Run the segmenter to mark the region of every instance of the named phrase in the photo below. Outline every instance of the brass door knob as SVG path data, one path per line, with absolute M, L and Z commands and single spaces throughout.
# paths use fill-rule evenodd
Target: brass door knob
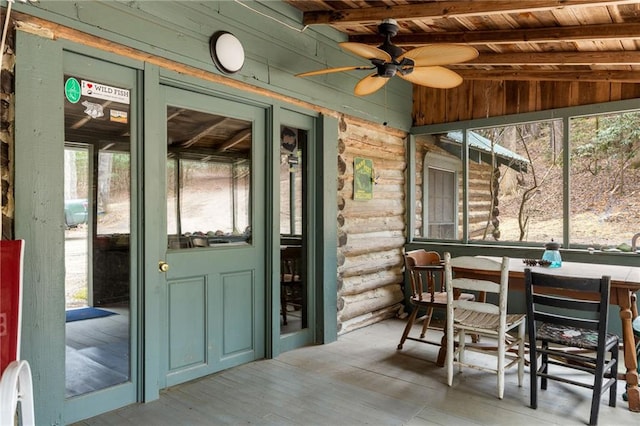
M 162 272 L 167 272 L 169 269 L 169 264 L 163 261 L 159 261 L 158 266 L 159 271 Z

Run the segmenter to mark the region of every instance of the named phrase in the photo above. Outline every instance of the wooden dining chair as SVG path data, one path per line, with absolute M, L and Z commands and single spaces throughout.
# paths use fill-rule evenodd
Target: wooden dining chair
M 194 235 L 190 236 L 191 246 L 192 247 L 209 247 L 209 239 L 210 238 L 205 235 Z
M 413 308 L 408 320 L 397 348 L 402 349 L 406 339 L 441 346 L 443 341 L 432 341 L 425 338 L 427 331 L 431 326 L 432 317 L 435 309 L 440 309 L 444 314 L 447 304 L 447 295 L 443 283 L 443 266 L 441 258 L 437 252 L 420 249 L 406 252 L 404 256 L 405 264 L 405 269 L 408 275 L 411 288 L 411 295 L 409 300 Z M 419 312 L 426 312 L 422 325 L 421 333 L 419 338 L 410 336 L 410 332 L 414 325 Z M 469 293 L 455 295 L 462 300 L 474 300 L 475 296 Z M 433 327 L 439 330 L 443 332 L 443 327 Z
M 504 384 L 505 370 L 517 364 L 518 370 L 518 385 L 522 386 L 524 371 L 524 355 L 526 318 L 524 314 L 507 314 L 509 267 L 509 259 L 504 256 L 500 262 L 488 258 L 465 256 L 452 259 L 449 253 L 445 253 L 445 279 L 447 295 L 447 353 L 446 360 L 448 384 L 452 387 L 453 381 L 454 365 L 462 372 L 462 367 L 472 367 L 479 370 L 491 372 L 497 375 L 498 398 L 502 399 L 504 395 Z M 494 366 L 471 362 L 465 356 L 467 350 L 497 357 Z M 453 296 L 455 291 L 469 291 L 485 294 L 480 300 L 455 300 Z M 484 336 L 495 340 L 495 344 L 475 345 L 466 341 L 466 337 L 475 335 Z M 473 278 L 474 273 L 480 271 L 495 271 L 495 280 Z M 509 333 L 515 331 L 515 336 Z
M 303 272 L 301 268 L 302 262 L 302 246 L 286 246 L 281 250 L 280 275 L 280 283 L 281 287 L 280 291 L 281 313 L 284 325 L 288 325 L 287 312 L 288 306 L 292 306 L 295 309 L 303 309 L 303 295 L 304 291 L 303 284 Z M 303 322 L 306 320 L 303 317 Z
M 546 390 L 548 379 L 591 389 L 592 396 L 589 425 L 597 425 L 601 395 L 609 390 L 609 406 L 616 407 L 618 352 L 619 336 L 607 333 L 610 290 L 610 277 L 592 278 L 557 276 L 545 273 L 537 273 L 528 268 L 525 271 L 525 283 L 529 339 L 531 384 L 530 405 L 533 410 L 537 408 L 538 376 L 541 389 Z M 565 374 L 572 370 L 591 374 L 590 380 L 580 380 L 576 374 Z

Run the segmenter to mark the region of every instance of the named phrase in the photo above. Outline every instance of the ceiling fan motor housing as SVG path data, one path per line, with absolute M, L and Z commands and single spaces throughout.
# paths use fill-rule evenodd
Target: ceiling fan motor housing
M 397 23 L 394 19 L 387 18 L 382 21 L 378 26 L 378 30 L 381 35 L 393 37 L 398 33 L 399 27 Z
M 385 19 L 378 25 L 378 29 L 380 34 L 385 37 L 385 41 L 378 48 L 388 53 L 392 58 L 395 63 L 395 59 L 400 56 L 404 53 L 403 49 L 391 43 L 391 37 L 395 36 L 398 32 L 399 28 L 396 21 L 392 19 Z
M 384 63 L 380 64 L 376 64 L 377 68 L 378 76 L 386 78 L 390 78 L 394 76 L 395 75 L 397 71 L 397 67 L 395 64 L 391 63 Z

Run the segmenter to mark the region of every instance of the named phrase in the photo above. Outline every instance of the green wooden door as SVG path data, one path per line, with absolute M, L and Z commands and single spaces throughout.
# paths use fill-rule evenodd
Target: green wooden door
M 265 111 L 257 107 L 161 85 L 162 113 L 166 124 L 165 140 L 159 145 L 158 154 L 164 157 L 165 167 L 157 181 L 165 187 L 164 205 L 147 209 L 147 219 L 160 214 L 160 219 L 151 222 L 159 224 L 158 232 L 166 236 L 162 241 L 164 258 L 147 260 L 158 263 L 160 286 L 160 344 L 159 363 L 161 387 L 170 386 L 263 357 L 265 352 L 265 212 Z

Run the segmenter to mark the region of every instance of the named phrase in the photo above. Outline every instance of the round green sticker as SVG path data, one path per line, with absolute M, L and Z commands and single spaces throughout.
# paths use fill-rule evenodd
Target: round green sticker
M 80 84 L 77 79 L 71 77 L 66 80 L 65 85 L 65 96 L 69 102 L 73 103 L 77 103 L 81 96 L 81 89 Z

